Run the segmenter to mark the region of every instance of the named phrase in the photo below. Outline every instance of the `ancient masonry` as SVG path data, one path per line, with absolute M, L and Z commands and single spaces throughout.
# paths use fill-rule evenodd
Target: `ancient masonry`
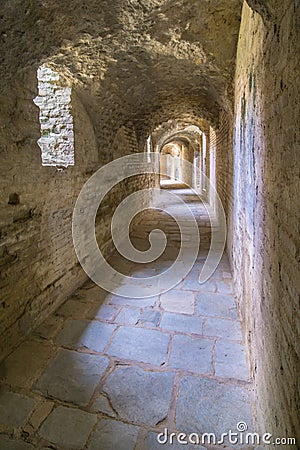
M 219 384 L 253 391 L 253 417 L 256 429 L 278 437 L 297 436 L 298 442 L 291 450 L 299 448 L 299 248 L 299 116 L 300 1 L 294 0 L 175 0 L 102 0 L 73 1 L 47 0 L 15 0 L 1 3 L 0 26 L 0 207 L 0 350 L 5 393 L 0 411 L 9 411 L 7 404 L 13 405 L 15 423 L 0 424 L 4 448 L 41 449 L 48 444 L 55 445 L 49 430 L 51 423 L 59 423 L 64 410 L 59 396 L 43 398 L 48 387 L 42 374 L 55 364 L 55 351 L 74 355 L 80 361 L 100 359 L 112 365 L 105 367 L 99 362 L 97 376 L 102 378 L 84 406 L 77 405 L 75 411 L 90 432 L 86 441 L 90 446 L 106 420 L 112 420 L 121 434 L 124 427 L 137 443 L 155 450 L 152 432 L 160 427 L 128 419 L 129 413 L 111 405 L 99 392 L 115 369 L 119 380 L 124 373 L 116 362 L 118 357 L 131 366 L 127 372 L 137 379 L 146 366 L 131 369 L 135 363 L 123 355 L 112 355 L 113 341 L 119 337 L 119 327 L 171 335 L 163 357 L 155 368 L 160 374 L 175 370 L 169 414 L 158 417 L 174 424 L 176 408 L 187 411 L 179 386 L 192 397 L 200 389 L 197 377 L 206 378 L 212 390 Z M 152 150 L 159 154 L 167 144 L 203 170 L 220 197 L 227 218 L 227 238 L 224 259 L 204 297 L 218 299 L 217 311 L 201 310 L 200 286 L 193 271 L 180 291 L 193 291 L 185 296 L 193 302 L 193 312 L 180 311 L 181 321 L 164 308 L 164 299 L 157 299 L 150 305 L 137 307 L 138 311 L 127 313 L 116 299 L 95 298 L 86 276 L 77 259 L 72 240 L 72 216 L 76 199 L 87 180 L 100 168 L 124 155 Z M 145 174 L 119 182 L 104 199 L 96 216 L 96 235 L 99 246 L 107 256 L 112 254 L 111 219 L 118 205 L 134 191 L 161 185 L 158 177 Z M 186 369 L 170 367 L 177 351 L 186 357 L 184 343 L 198 355 L 197 339 L 205 340 L 207 372 L 195 377 Z M 71 338 L 87 321 L 115 332 L 102 337 L 106 347 L 98 351 L 84 346 L 75 349 Z M 224 372 L 227 340 L 230 349 L 244 345 L 251 377 L 232 380 Z M 194 179 L 205 201 L 215 208 L 216 196 L 203 176 Z M 217 317 L 219 333 L 238 333 L 238 339 L 214 335 L 210 313 Z M 144 216 L 140 218 L 140 248 L 145 249 Z M 70 339 L 57 337 L 68 327 Z M 238 317 L 227 317 L 235 304 Z M 201 325 L 195 337 L 191 331 L 196 323 Z M 204 217 L 198 217 L 201 227 L 208 227 Z M 104 316 L 96 318 L 101 302 Z M 146 273 L 150 274 L 158 268 L 149 267 Z M 219 292 L 229 286 L 232 292 Z M 222 309 L 226 300 L 230 309 Z
M 42 164 L 46 166 L 50 165 L 67 167 L 69 165 L 74 165 L 74 149 L 73 118 L 71 112 L 71 88 L 67 86 L 63 86 L 63 84 L 58 73 L 46 66 L 40 66 L 37 71 L 38 85 L 38 97 L 34 98 L 35 103 L 40 109 L 40 113 L 39 118 L 41 126 L 41 136 L 38 142 L 41 149 L 41 154 Z

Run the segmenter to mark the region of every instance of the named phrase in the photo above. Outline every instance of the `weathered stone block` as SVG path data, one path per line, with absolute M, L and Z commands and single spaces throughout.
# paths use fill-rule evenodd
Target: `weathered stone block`
M 252 419 L 251 417 L 249 393 L 246 389 L 238 386 L 221 384 L 214 380 L 202 378 L 196 378 L 188 376 L 182 379 L 180 384 L 177 408 L 176 413 L 176 424 L 177 428 L 186 433 L 214 433 L 219 437 L 230 429 L 235 431 L 238 422 L 242 421 L 246 422 L 250 431 L 252 428 Z
M 99 352 L 103 351 L 115 328 L 114 325 L 102 323 L 101 322 L 84 320 L 70 320 L 65 323 L 63 330 L 57 335 L 55 340 L 57 344 L 74 348 L 85 348 Z
M 70 449 L 82 449 L 86 442 L 90 433 L 97 421 L 97 416 L 78 409 L 69 408 L 61 406 L 58 406 L 49 416 L 40 428 L 39 433 L 40 436 L 51 443 Z
M 60 400 L 69 402 L 80 405 L 87 405 L 108 364 L 107 358 L 101 356 L 85 354 L 63 349 L 60 349 L 54 359 L 36 384 L 35 388 L 46 395 Z
M 155 425 L 166 417 L 168 413 L 174 376 L 172 373 L 164 372 L 164 373 L 144 371 L 138 368 L 130 367 L 125 368 L 117 368 L 113 373 L 108 376 L 103 387 L 104 392 L 107 394 L 115 411 L 118 413 L 119 417 L 127 421 L 151 425 Z
M 2 392 L 0 395 L 0 423 L 3 425 L 7 425 L 15 428 L 19 428 L 23 425 L 30 414 L 32 412 L 36 402 L 33 398 L 27 397 L 23 395 L 12 392 Z
M 185 314 L 180 314 L 164 312 L 162 316 L 161 324 L 161 328 L 168 330 L 171 330 L 177 332 L 190 333 L 199 335 L 203 335 L 203 318 L 189 316 Z
M 242 345 L 237 343 L 224 340 L 219 340 L 216 344 L 215 352 L 215 356 L 214 360 L 216 376 L 220 377 L 229 378 L 233 378 L 243 380 L 249 380 L 249 370 L 247 365 L 245 351 Z
M 166 361 L 169 341 L 169 335 L 159 331 L 149 330 L 145 330 L 141 328 L 120 327 L 120 328 L 116 333 L 107 351 L 108 354 L 122 359 L 139 361 L 159 366 Z
M 163 309 L 167 311 L 181 313 L 190 314 L 194 314 L 194 306 L 195 300 L 193 292 L 189 292 L 178 290 L 173 290 L 161 295 L 161 304 Z
M 213 341 L 201 338 L 194 338 L 182 335 L 175 335 L 173 342 L 169 363 L 170 367 L 193 372 L 203 374 L 212 373 L 212 357 Z
M 101 445 L 101 450 L 134 450 L 137 438 L 138 432 L 138 427 L 114 420 L 106 419 L 101 419 L 98 424 L 96 429 L 92 436 L 90 444 L 88 447 L 88 450 L 99 450 L 99 446 Z

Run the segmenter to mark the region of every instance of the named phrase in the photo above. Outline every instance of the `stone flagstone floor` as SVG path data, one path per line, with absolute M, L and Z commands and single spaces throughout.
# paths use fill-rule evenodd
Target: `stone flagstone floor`
M 198 279 L 207 251 L 210 235 L 209 220 L 203 206 L 189 190 L 177 190 L 195 213 L 203 242 L 196 263 L 188 276 L 169 292 L 153 297 L 139 300 L 121 297 L 107 293 L 89 281 L 70 298 L 15 350 L 4 361 L 1 366 L 2 386 L 0 397 L 0 450 L 62 449 L 113 450 L 199 449 L 236 448 L 249 449 L 253 447 L 222 445 L 183 445 L 178 443 L 162 445 L 157 442 L 157 433 L 167 428 L 170 433 L 214 433 L 219 436 L 230 429 L 236 431 L 237 423 L 243 421 L 251 428 L 251 414 L 250 409 L 252 386 L 249 380 L 240 321 L 233 294 L 232 281 L 227 257 L 223 256 L 216 271 L 207 283 L 200 285 Z M 150 277 L 165 270 L 178 252 L 178 229 L 173 219 L 162 212 L 152 210 L 133 232 L 133 241 L 139 249 L 147 248 L 147 237 L 150 230 L 161 226 L 169 237 L 168 246 L 162 257 L 152 263 L 137 266 L 133 263 L 126 263 L 115 253 L 110 262 L 127 274 Z

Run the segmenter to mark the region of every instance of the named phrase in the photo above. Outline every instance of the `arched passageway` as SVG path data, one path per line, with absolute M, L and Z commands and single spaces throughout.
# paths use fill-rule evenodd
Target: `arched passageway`
M 182 179 L 182 170 L 181 163 L 184 158 L 184 145 L 180 143 L 176 142 L 170 142 L 169 144 L 165 144 L 161 150 L 160 155 L 160 165 L 162 173 L 166 173 L 168 175 L 160 175 L 160 182 L 161 188 L 167 182 L 176 183 L 176 180 Z
M 1 5 L 1 71 L 0 104 L 1 192 L 0 277 L 1 299 L 1 371 L 3 386 L 0 396 L 0 447 L 32 450 L 41 448 L 140 450 L 161 448 L 157 436 L 167 428 L 177 440 L 179 433 L 225 433 L 243 421 L 261 437 L 267 432 L 281 440 L 278 448 L 299 448 L 297 375 L 299 371 L 298 323 L 299 317 L 298 255 L 299 126 L 299 84 L 297 56 L 299 52 L 299 6 L 298 2 L 222 0 L 218 2 L 136 0 L 95 2 L 25 1 L 17 0 Z M 227 230 L 225 250 L 215 271 L 205 283 L 198 282 L 206 260 L 212 264 L 223 249 L 222 212 L 226 215 Z M 116 270 L 107 286 L 106 265 L 99 266 L 97 256 L 90 250 L 94 241 Z M 83 268 L 90 263 L 91 276 L 106 282 L 106 291 L 89 280 Z M 84 185 L 84 200 L 77 209 L 81 222 L 73 217 Z M 134 261 L 121 255 L 123 240 Z M 138 209 L 138 213 L 130 225 L 123 218 Z M 103 194 L 93 216 L 88 208 Z M 236 448 L 228 440 L 215 448 Z M 157 256 L 150 261 L 139 261 L 151 252 Z M 204 442 L 203 448 L 210 450 L 215 444 Z M 73 235 L 81 237 L 74 248 Z M 125 239 L 129 231 L 133 248 Z M 239 448 L 250 449 L 244 440 Z M 77 233 L 77 223 L 86 225 Z M 212 239 L 216 245 L 208 252 Z M 275 445 L 260 442 L 265 448 Z M 157 251 L 167 243 L 161 255 Z M 133 159 L 120 159 L 129 154 Z

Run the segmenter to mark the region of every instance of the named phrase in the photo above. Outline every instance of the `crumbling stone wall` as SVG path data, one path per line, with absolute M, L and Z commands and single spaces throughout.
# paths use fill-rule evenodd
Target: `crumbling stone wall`
M 230 214 L 233 225 L 230 229 L 230 247 L 236 288 L 244 322 L 251 366 L 256 388 L 256 416 L 262 430 L 279 437 L 297 437 L 300 441 L 297 413 L 299 409 L 299 391 L 296 384 L 299 376 L 299 347 L 297 348 L 297 322 L 299 318 L 299 230 L 299 103 L 299 75 L 298 58 L 294 56 L 299 54 L 299 3 L 291 2 L 273 3 L 272 17 L 262 17 L 244 5 L 237 56 L 235 91 L 234 146 L 234 200 Z

